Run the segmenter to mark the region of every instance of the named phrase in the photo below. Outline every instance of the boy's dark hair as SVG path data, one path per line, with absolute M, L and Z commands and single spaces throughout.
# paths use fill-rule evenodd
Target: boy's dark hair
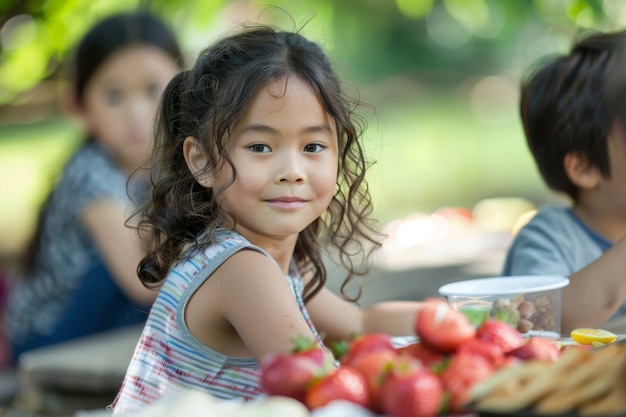
M 314 277 L 305 288 L 306 302 L 325 285 L 326 270 L 322 261 L 320 235 L 328 236 L 331 245 L 337 248 L 342 262 L 350 272 L 341 291 L 355 274 L 359 274 L 350 255 L 367 253 L 364 243 L 372 248 L 378 245 L 373 237 L 375 233 L 367 221 L 373 208 L 364 176 L 368 166 L 360 140 L 366 122 L 355 113 L 356 101 L 346 96 L 328 58 L 320 46 L 297 33 L 286 32 L 267 26 L 250 26 L 237 33 L 218 42 L 201 52 L 193 68 L 174 77 L 164 92 L 158 120 L 154 161 L 152 200 L 140 211 L 139 228 L 147 237 L 151 250 L 138 267 L 139 276 L 146 286 L 159 285 L 173 264 L 184 256 L 185 248 L 192 243 L 204 247 L 211 243 L 212 233 L 223 221 L 225 215 L 216 203 L 216 195 L 224 191 L 203 188 L 188 169 L 182 152 L 184 139 L 191 136 L 196 138 L 209 159 L 206 169 L 209 174 L 217 172 L 226 164 L 233 167 L 232 183 L 236 174 L 229 154 L 229 134 L 240 120 L 260 89 L 283 77 L 298 77 L 311 86 L 324 108 L 336 122 L 340 155 L 339 162 L 338 186 L 329 208 L 324 215 L 300 233 L 294 255 L 298 267 L 312 272 Z
M 578 197 L 578 187 L 568 179 L 563 163 L 566 155 L 572 152 L 581 154 L 606 177 L 610 176 L 607 142 L 613 121 L 619 111 L 619 101 L 624 101 L 615 94 L 614 82 L 626 76 L 616 69 L 621 68 L 622 52 L 626 38 L 626 31 L 604 34 L 595 33 L 586 36 L 574 44 L 569 54 L 552 57 L 546 61 L 522 83 L 521 92 L 520 111 L 527 142 L 543 179 L 551 189 L 565 193 L 575 202 Z

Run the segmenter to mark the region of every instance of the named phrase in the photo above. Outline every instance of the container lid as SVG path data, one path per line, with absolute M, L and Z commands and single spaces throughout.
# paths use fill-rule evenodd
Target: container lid
M 444 285 L 439 288 L 439 293 L 444 296 L 460 296 L 495 295 L 507 295 L 523 293 L 548 291 L 561 288 L 567 286 L 570 282 L 568 278 L 563 276 L 503 276 L 469 280 L 465 280 Z

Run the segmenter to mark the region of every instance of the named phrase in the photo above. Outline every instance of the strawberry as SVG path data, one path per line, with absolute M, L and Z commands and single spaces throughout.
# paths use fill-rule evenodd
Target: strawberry
M 292 354 L 303 357 L 307 357 L 311 359 L 318 364 L 323 365 L 328 362 L 329 355 L 327 351 L 318 345 L 316 341 L 303 337 L 294 339 L 294 347 L 292 350 Z
M 369 409 L 378 413 L 382 412 L 381 390 L 388 374 L 398 356 L 396 352 L 388 350 L 380 350 L 376 351 L 364 353 L 356 358 L 353 363 L 353 367 L 363 375 L 368 384 L 369 398 Z
M 560 351 L 551 340 L 539 337 L 532 337 L 527 339 L 523 345 L 512 350 L 507 353 L 507 356 L 511 357 L 515 357 L 522 360 L 529 360 L 533 359 L 551 361 L 556 361 L 560 356 Z
M 443 397 L 443 387 L 439 378 L 428 368 L 421 365 L 418 361 L 403 355 L 394 365 L 388 376 L 381 392 L 381 397 L 384 411 L 393 417 L 432 417 L 437 415 L 440 409 Z
M 424 366 L 429 367 L 435 367 L 445 359 L 445 355 L 433 349 L 421 342 L 417 342 L 398 348 L 397 347 L 397 352 L 402 355 L 407 355 L 416 359 L 420 361 Z
M 315 380 L 306 393 L 304 402 L 309 409 L 313 410 L 326 405 L 335 400 L 343 400 L 355 403 L 363 407 L 367 407 L 369 398 L 368 386 L 364 376 L 360 372 L 353 368 L 342 365 L 335 370 L 330 372 Z
M 460 354 L 465 352 L 475 354 L 484 358 L 494 367 L 500 367 L 505 361 L 505 355 L 501 347 L 497 344 L 490 341 L 476 338 L 474 338 L 460 345 L 457 349 L 455 353 Z
M 306 390 L 316 376 L 326 373 L 331 364 L 329 353 L 315 342 L 302 338 L 294 340 L 294 347 L 291 353 L 287 354 L 279 353 L 272 353 L 263 358 L 260 365 L 260 384 L 261 390 L 269 395 L 275 395 L 286 396 L 304 402 Z
M 462 412 L 464 403 L 466 402 L 467 396 L 474 385 L 484 380 L 493 374 L 495 368 L 483 356 L 468 352 L 460 352 L 451 357 L 451 361 L 441 375 L 441 379 L 444 386 L 449 395 L 448 412 L 455 413 Z
M 379 333 L 369 333 L 358 336 L 350 341 L 349 342 L 344 353 L 340 352 L 338 356 L 340 357 L 341 363 L 348 366 L 352 366 L 359 356 L 370 352 L 382 350 L 395 351 L 390 335 L 378 332 Z
M 312 382 L 315 376 L 323 372 L 323 366 L 309 357 L 290 354 L 271 353 L 265 356 L 261 362 L 260 367 L 260 385 L 261 391 L 269 395 L 284 396 L 293 398 L 304 403 L 306 390 Z
M 512 350 L 522 346 L 526 341 L 519 331 L 510 325 L 501 321 L 494 319 L 488 319 L 478 327 L 476 334 L 478 338 L 484 340 L 497 344 L 502 349 L 505 354 Z
M 444 354 L 452 352 L 461 344 L 475 337 L 475 328 L 464 314 L 454 309 L 446 301 L 435 299 L 427 299 L 423 304 L 417 315 L 414 325 L 415 332 L 422 342 L 439 352 Z

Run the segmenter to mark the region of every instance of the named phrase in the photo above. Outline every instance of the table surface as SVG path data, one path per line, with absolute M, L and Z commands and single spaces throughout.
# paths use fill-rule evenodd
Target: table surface
M 141 333 L 141 326 L 135 326 L 125 329 L 113 331 L 45 348 L 34 350 L 24 354 L 20 358 L 18 365 L 21 374 L 25 375 L 30 383 L 42 386 L 53 386 L 72 390 L 100 392 L 104 391 L 117 392 L 120 386 L 135 347 Z M 393 338 L 393 342 L 396 347 L 404 346 L 417 340 L 417 336 L 412 335 Z M 618 340 L 626 340 L 626 331 L 619 334 Z M 571 342 L 571 338 L 564 336 L 561 340 L 566 343 Z
M 126 328 L 108 332 L 26 352 L 20 356 L 18 363 L 19 372 L 24 376 L 27 383 L 45 387 L 49 386 L 82 392 L 117 392 L 120 386 L 142 330 L 142 326 L 131 326 Z

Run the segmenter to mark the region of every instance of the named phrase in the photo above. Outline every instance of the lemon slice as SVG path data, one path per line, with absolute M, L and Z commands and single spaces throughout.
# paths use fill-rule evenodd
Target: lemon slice
M 600 343 L 604 344 L 613 342 L 617 339 L 617 335 L 609 331 L 603 329 L 587 328 L 579 328 L 572 331 L 571 334 L 572 339 L 577 342 L 584 345 L 589 345 L 595 343 Z

